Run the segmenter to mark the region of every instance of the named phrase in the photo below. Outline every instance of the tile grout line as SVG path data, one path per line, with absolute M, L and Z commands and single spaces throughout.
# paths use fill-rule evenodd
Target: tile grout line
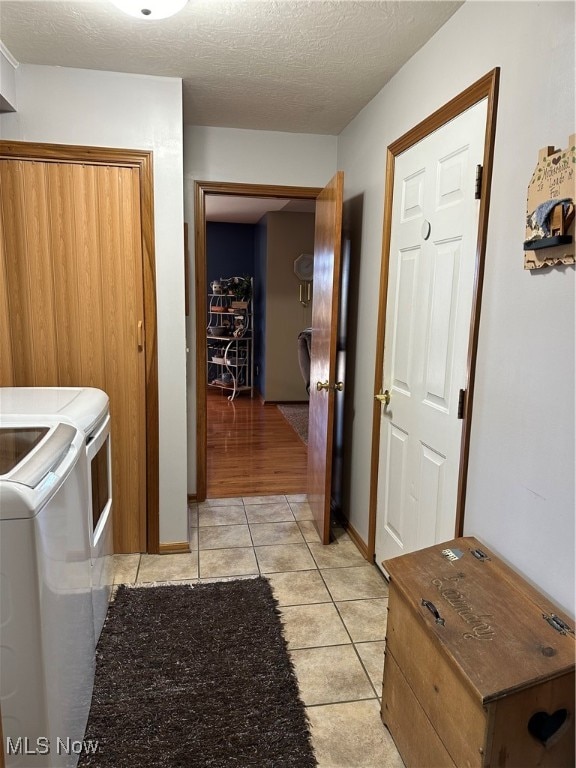
M 200 579 L 200 537 L 199 516 L 200 512 L 198 503 L 195 510 L 196 520 L 196 556 L 197 574 L 197 578 Z
M 142 553 L 139 553 L 137 569 L 136 567 L 136 573 L 134 579 L 134 584 L 138 584 L 138 578 L 140 570 L 142 559 Z
M 310 542 L 305 541 L 311 556 L 316 565 L 316 570 L 319 574 L 330 598 L 330 602 L 320 603 L 314 603 L 311 605 L 324 604 L 332 604 L 348 637 L 350 642 L 336 645 L 329 645 L 315 646 L 312 648 L 322 648 L 339 647 L 351 645 L 376 699 L 379 700 L 377 692 L 362 660 L 359 655 L 349 630 L 345 623 L 321 570 L 309 546 Z M 375 699 L 373 697 L 358 699 L 352 699 L 344 701 L 332 702 L 325 702 L 304 706 L 326 706 L 331 704 L 344 703 L 354 703 L 365 700 L 371 701 Z M 289 648 L 290 652 L 301 650 L 310 650 L 310 646 L 301 648 Z
M 259 576 L 263 575 L 260 567 L 260 563 L 256 553 L 254 542 L 246 509 L 246 505 L 243 498 L 244 516 L 245 514 L 246 522 L 248 528 L 250 539 L 252 543 L 252 548 Z
M 353 704 L 358 703 L 364 701 L 372 701 L 376 700 L 379 701 L 379 697 L 371 697 L 373 696 L 360 699 L 350 699 L 334 701 L 323 702 L 314 704 L 305 704 L 304 706 L 307 708 L 311 708 L 341 704 Z
M 356 644 L 351 635 L 345 623 L 341 613 L 335 601 L 334 600 L 334 605 L 337 612 L 341 620 L 344 625 L 349 636 L 357 658 L 360 663 L 369 682 L 377 698 L 378 698 L 378 693 L 365 665 L 357 649 Z
M 359 654 L 355 644 L 338 608 L 338 607 L 320 568 L 317 569 L 327 590 L 331 598 L 332 602 L 343 625 L 352 645 L 357 658 L 366 676 L 371 687 L 375 694 L 376 698 L 378 698 L 378 694 L 370 676 Z

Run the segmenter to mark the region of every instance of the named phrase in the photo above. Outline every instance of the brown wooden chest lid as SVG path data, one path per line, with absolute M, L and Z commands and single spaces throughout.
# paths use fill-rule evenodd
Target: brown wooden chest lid
M 439 646 L 460 669 L 472 689 L 484 703 L 575 670 L 574 622 L 473 537 L 463 537 L 383 562 L 393 583 L 436 639 Z M 439 620 L 433 613 L 434 608 L 440 616 Z M 561 632 L 563 622 L 568 628 Z

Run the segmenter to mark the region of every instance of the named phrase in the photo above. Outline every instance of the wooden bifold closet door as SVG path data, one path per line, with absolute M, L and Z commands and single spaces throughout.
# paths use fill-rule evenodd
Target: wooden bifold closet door
M 146 551 L 146 378 L 144 348 L 144 301 L 139 169 L 134 167 L 13 159 L 1 159 L 0 164 L 0 304 L 0 333 L 1 355 L 0 384 L 7 386 L 87 386 L 101 388 L 109 394 L 111 407 L 114 539 L 116 552 Z

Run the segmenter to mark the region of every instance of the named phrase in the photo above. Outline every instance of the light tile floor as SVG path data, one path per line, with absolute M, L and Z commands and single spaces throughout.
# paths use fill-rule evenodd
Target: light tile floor
M 159 581 L 198 580 L 263 574 L 269 579 L 282 613 L 285 637 L 311 724 L 312 737 L 319 768 L 402 768 L 403 763 L 379 716 L 388 594 L 386 582 L 374 566 L 367 563 L 342 528 L 332 527 L 334 541 L 326 547 L 321 545 L 313 524 L 311 510 L 303 495 L 214 499 L 190 507 L 189 513 L 191 554 L 171 555 L 116 555 L 115 583 L 141 583 Z

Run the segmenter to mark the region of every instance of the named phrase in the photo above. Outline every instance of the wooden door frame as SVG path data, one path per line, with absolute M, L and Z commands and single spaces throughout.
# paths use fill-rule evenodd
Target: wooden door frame
M 146 523 L 146 550 L 151 553 L 159 553 L 159 447 L 157 329 L 154 229 L 153 164 L 153 151 L 99 147 L 26 142 L 2 140 L 0 144 L 0 159 L 71 163 L 120 166 L 138 169 L 140 181 L 140 203 L 145 335 L 146 341 L 145 350 L 146 472 L 146 492 L 147 502 L 144 522 Z
M 206 500 L 207 484 L 207 412 L 206 399 L 207 390 L 206 381 L 206 315 L 207 309 L 206 286 L 207 273 L 206 254 L 206 195 L 271 198 L 316 199 L 323 189 L 315 187 L 268 185 L 226 182 L 195 181 L 194 188 L 195 267 L 195 287 L 196 396 L 196 414 L 197 422 L 196 501 Z
M 374 385 L 374 394 L 382 391 L 383 377 L 384 347 L 391 233 L 395 158 L 482 100 L 487 97 L 487 111 L 481 192 L 476 249 L 476 263 L 467 360 L 468 388 L 465 402 L 461 445 L 456 514 L 455 537 L 462 536 L 464 520 L 471 423 L 485 258 L 496 123 L 500 69 L 498 66 L 387 147 L 386 187 L 381 264 L 381 268 Z M 374 560 L 375 551 L 381 413 L 381 403 L 374 399 L 371 457 L 368 544 L 368 560 Z

